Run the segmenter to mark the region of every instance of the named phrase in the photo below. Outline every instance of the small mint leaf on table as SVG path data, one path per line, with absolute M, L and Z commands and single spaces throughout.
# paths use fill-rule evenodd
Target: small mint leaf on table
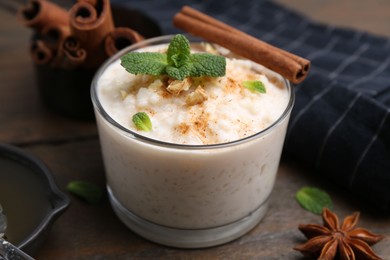
M 331 209 L 333 208 L 333 204 L 331 199 L 329 195 L 324 191 L 314 187 L 302 187 L 296 194 L 296 198 L 299 204 L 305 209 L 313 213 L 317 214 L 321 214 L 323 210 L 323 208 L 327 208 Z
M 146 112 L 139 112 L 135 114 L 134 114 L 132 118 L 132 120 L 138 130 L 147 131 L 151 131 L 152 129 L 152 124 L 150 119 Z
M 66 187 L 68 191 L 80 198 L 91 204 L 96 204 L 101 200 L 102 194 L 102 190 L 96 185 L 88 182 L 82 181 L 72 181 L 68 183 L 67 187 Z
M 168 63 L 167 60 L 167 55 L 162 53 L 146 52 L 131 52 L 121 57 L 121 64 L 128 72 L 136 75 L 139 74 L 144 74 L 157 76 L 160 75 L 165 74 L 165 69 Z
M 243 81 L 242 83 L 244 87 L 254 92 L 265 93 L 266 93 L 266 89 L 264 85 L 261 81 L 255 80 L 249 80 L 247 81 Z

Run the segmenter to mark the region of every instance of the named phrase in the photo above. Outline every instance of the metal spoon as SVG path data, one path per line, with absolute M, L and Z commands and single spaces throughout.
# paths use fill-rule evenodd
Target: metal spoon
M 0 260 L 34 260 L 33 258 L 29 256 L 21 250 L 7 241 L 3 238 L 7 227 L 7 219 L 5 215 L 3 214 L 3 210 L 1 204 L 0 205 Z

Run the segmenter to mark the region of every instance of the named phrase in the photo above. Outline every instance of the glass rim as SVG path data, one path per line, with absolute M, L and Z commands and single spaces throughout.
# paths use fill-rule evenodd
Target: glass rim
M 286 78 L 282 77 L 283 81 L 289 93 L 289 100 L 287 106 L 278 118 L 270 125 L 260 131 L 246 137 L 231 141 L 222 143 L 210 144 L 181 144 L 158 140 L 140 134 L 127 128 L 120 124 L 108 114 L 100 102 L 98 96 L 97 85 L 100 77 L 108 66 L 125 54 L 149 45 L 150 44 L 162 43 L 163 40 L 167 42 L 175 35 L 165 35 L 147 39 L 131 45 L 121 50 L 105 61 L 96 72 L 92 80 L 90 93 L 92 102 L 96 113 L 97 112 L 112 126 L 124 133 L 130 134 L 132 139 L 148 144 L 162 147 L 186 150 L 193 150 L 212 149 L 228 147 L 248 142 L 252 140 L 257 139 L 265 135 L 278 125 L 281 124 L 290 113 L 293 107 L 295 100 L 295 94 L 291 84 Z M 205 40 L 184 34 L 188 38 L 190 42 L 197 41 L 208 42 Z

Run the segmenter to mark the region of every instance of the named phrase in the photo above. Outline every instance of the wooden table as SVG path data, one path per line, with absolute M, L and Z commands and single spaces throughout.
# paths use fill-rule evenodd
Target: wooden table
M 38 259 L 134 259 L 142 258 L 199 259 L 301 259 L 301 254 L 292 249 L 295 245 L 306 241 L 297 228 L 299 223 L 321 223 L 321 218 L 302 209 L 295 200 L 294 196 L 298 189 L 308 184 L 327 190 L 333 198 L 336 212 L 343 217 L 359 209 L 362 213 L 359 225 L 389 237 L 374 246 L 374 250 L 385 259 L 390 259 L 390 216 L 379 215 L 365 208 L 343 191 L 335 190 L 329 183 L 316 179 L 310 170 L 282 161 L 271 200 L 271 208 L 262 222 L 248 234 L 233 242 L 213 248 L 194 250 L 181 250 L 158 245 L 145 240 L 126 228 L 113 213 L 106 196 L 99 205 L 89 205 L 68 194 L 72 200 L 70 207 L 55 223 L 43 245 L 34 257 Z M 94 121 L 80 121 L 64 117 L 53 112 L 44 107 L 39 99 L 32 62 L 27 51 L 27 44 L 32 32 L 18 24 L 10 12 L 0 9 L 0 141 L 16 145 L 27 150 L 43 160 L 52 171 L 59 187 L 64 191 L 68 182 L 79 179 L 95 183 L 104 188 L 105 180 L 96 126 Z M 295 2 L 295 8 L 315 18 L 323 11 L 329 13 L 326 17 L 321 16 L 322 21 L 330 21 L 335 24 L 359 26 L 355 21 L 361 22 L 360 10 L 369 10 L 365 19 L 367 27 L 361 28 L 390 36 L 390 1 L 359 1 L 318 1 L 322 6 L 321 10 L 309 0 L 292 1 L 278 0 L 290 5 Z M 346 6 L 351 3 L 348 9 L 349 25 L 343 17 L 346 13 L 339 10 L 339 6 Z M 377 22 L 369 24 L 371 18 Z

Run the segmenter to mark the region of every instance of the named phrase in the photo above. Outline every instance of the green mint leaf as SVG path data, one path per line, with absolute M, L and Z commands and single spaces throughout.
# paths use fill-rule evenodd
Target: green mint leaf
M 168 65 L 166 71 L 169 76 L 179 80 L 182 80 L 187 77 L 199 77 L 203 76 L 216 77 L 220 77 L 225 75 L 226 71 L 226 60 L 224 57 L 205 53 L 196 53 L 191 55 L 187 63 L 179 67 L 176 67 Z
M 68 183 L 67 187 L 66 187 L 68 191 L 80 198 L 91 204 L 95 204 L 99 202 L 102 196 L 102 191 L 99 187 L 94 184 L 88 182 L 82 181 L 72 181 Z
M 177 68 L 179 68 L 184 65 L 188 63 L 191 53 L 190 44 L 188 40 L 184 35 L 178 34 L 177 33 L 172 39 L 168 47 L 167 54 L 167 58 L 168 64 Z
M 144 112 L 139 112 L 135 114 L 134 114 L 132 118 L 132 120 L 138 130 L 149 131 L 151 131 L 152 127 L 152 124 L 150 119 L 148 115 Z
M 333 204 L 331 199 L 329 195 L 324 191 L 314 187 L 302 187 L 296 194 L 296 198 L 299 204 L 305 209 L 313 213 L 317 214 L 321 214 L 323 210 L 324 207 L 331 209 L 333 208 Z
M 168 49 L 166 54 L 161 53 L 141 52 L 132 52 L 128 53 L 121 58 L 121 64 L 129 73 L 136 74 L 144 74 L 157 76 L 162 75 L 167 75 L 175 79 L 182 80 L 187 77 L 199 77 L 204 76 L 217 77 L 224 76 L 226 72 L 226 61 L 225 57 L 210 54 L 202 53 L 191 54 L 190 44 L 188 40 L 184 35 L 179 34 L 174 36 L 169 44 Z
M 191 76 L 190 73 L 191 69 L 190 60 L 191 55 L 190 44 L 187 38 L 183 35 L 178 34 L 173 37 L 169 45 L 167 52 L 167 59 L 169 64 L 166 68 L 166 73 L 172 78 L 180 80 L 184 80 L 185 77 Z
M 129 73 L 136 74 L 143 74 L 152 75 L 156 76 L 165 74 L 165 69 L 168 63 L 167 60 L 167 55 L 162 53 L 142 52 L 130 52 L 121 57 L 121 64 Z
M 192 64 L 191 69 L 190 76 L 197 77 L 203 76 L 218 77 L 224 76 L 226 72 L 226 61 L 225 57 L 210 54 L 204 53 L 196 53 L 191 55 L 191 62 Z
M 190 74 L 191 70 L 191 64 L 186 64 L 178 68 L 173 66 L 168 65 L 166 68 L 166 73 L 172 78 L 174 78 L 178 80 L 184 80 L 186 77 L 193 76 Z
M 266 89 L 264 85 L 261 81 L 255 80 L 250 80 L 248 81 L 243 81 L 242 83 L 244 87 L 254 92 L 265 93 L 266 93 Z
M 177 68 L 180 68 L 181 66 L 185 66 L 189 61 L 190 56 L 186 56 L 182 54 L 173 55 L 172 56 L 170 60 L 172 65 L 173 66 Z

